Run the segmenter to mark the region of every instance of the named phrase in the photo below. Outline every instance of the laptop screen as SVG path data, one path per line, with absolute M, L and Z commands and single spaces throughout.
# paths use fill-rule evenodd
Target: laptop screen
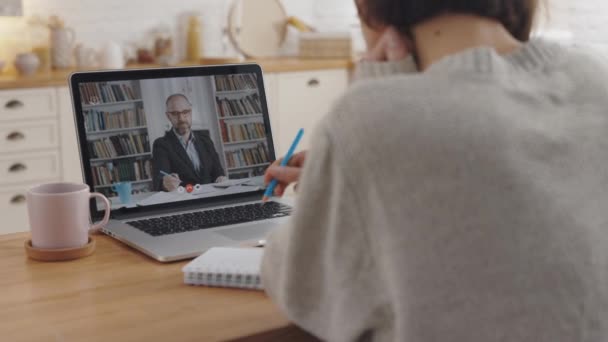
M 200 76 L 85 82 L 73 84 L 73 91 L 79 91 L 79 129 L 83 130 L 86 141 L 85 162 L 89 167 L 84 168 L 93 191 L 101 193 L 110 199 L 113 209 L 141 207 L 251 192 L 263 190 L 263 174 L 274 158 L 264 95 L 258 72 Z M 103 204 L 98 200 L 97 209 L 103 211 Z M 81 140 L 81 149 L 85 149 L 85 144 Z

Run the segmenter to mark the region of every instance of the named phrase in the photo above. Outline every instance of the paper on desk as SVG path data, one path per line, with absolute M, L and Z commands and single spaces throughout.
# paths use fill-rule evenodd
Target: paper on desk
M 210 185 L 218 189 L 226 189 L 239 186 L 265 187 L 264 186 L 264 176 L 257 176 L 253 177 L 244 179 L 230 179 L 223 182 L 211 184 Z
M 250 179 L 232 179 L 234 180 L 229 180 L 219 183 L 217 183 L 213 184 L 213 187 L 223 189 L 238 185 L 244 184 L 250 182 Z
M 173 202 L 187 200 L 192 198 L 191 195 L 187 194 L 186 195 L 175 192 L 157 192 L 147 198 L 137 202 L 137 205 L 142 206 L 146 206 Z
M 201 185 L 197 186 L 193 192 L 193 195 L 199 195 L 211 193 L 216 192 L 219 190 L 213 186 L 215 185 L 213 184 L 203 184 L 205 185 Z

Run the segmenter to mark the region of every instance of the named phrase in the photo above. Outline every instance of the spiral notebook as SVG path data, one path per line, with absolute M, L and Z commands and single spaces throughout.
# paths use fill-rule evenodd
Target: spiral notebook
M 210 249 L 206 252 L 183 267 L 182 271 L 184 274 L 184 283 L 191 285 L 197 285 L 219 287 L 227 287 L 263 290 L 260 275 L 261 264 L 264 248 L 240 248 L 216 247 Z

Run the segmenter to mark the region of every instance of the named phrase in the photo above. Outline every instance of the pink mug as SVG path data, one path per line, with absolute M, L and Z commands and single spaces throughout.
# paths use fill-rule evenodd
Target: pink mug
M 89 233 L 100 229 L 108 223 L 110 214 L 110 201 L 100 193 L 90 193 L 89 186 L 85 184 L 67 183 L 51 183 L 36 186 L 29 189 L 26 195 L 30 224 L 32 243 L 33 247 L 44 249 L 57 249 L 82 247 L 88 243 Z M 90 199 L 94 197 L 99 198 L 105 205 L 105 214 L 103 220 L 91 227 L 90 218 Z

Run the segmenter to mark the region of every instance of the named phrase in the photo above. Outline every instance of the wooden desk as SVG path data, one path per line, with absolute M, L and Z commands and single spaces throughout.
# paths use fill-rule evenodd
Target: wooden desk
M 44 263 L 30 260 L 25 256 L 24 243 L 29 234 L 0 235 L 0 341 L 218 341 L 254 335 L 253 340 L 272 340 L 267 331 L 278 331 L 277 337 L 291 336 L 283 329 L 290 324 L 263 292 L 208 288 L 187 286 L 183 284 L 181 268 L 186 262 L 167 264 L 158 263 L 106 236 L 96 235 L 97 249 L 92 256 L 79 260 L 57 263 Z M 308 335 L 288 328 L 297 338 Z

